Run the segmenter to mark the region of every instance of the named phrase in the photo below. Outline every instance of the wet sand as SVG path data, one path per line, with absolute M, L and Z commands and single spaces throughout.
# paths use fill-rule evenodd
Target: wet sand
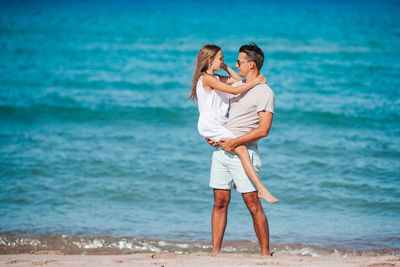
M 290 255 L 286 253 L 276 253 L 271 257 L 264 257 L 253 254 L 236 254 L 227 253 L 216 255 L 211 255 L 207 253 L 178 254 L 170 253 L 138 253 L 126 255 L 65 255 L 64 253 L 56 251 L 42 251 L 31 254 L 0 255 L 0 266 L 83 266 L 138 266 L 142 267 L 151 266 L 167 267 L 168 266 L 192 266 L 197 267 L 215 266 L 219 267 L 244 266 L 252 267 L 267 266 L 349 266 L 381 267 L 400 266 L 400 257 L 396 256 L 358 256 L 346 257 L 333 255 L 320 257 L 302 256 Z

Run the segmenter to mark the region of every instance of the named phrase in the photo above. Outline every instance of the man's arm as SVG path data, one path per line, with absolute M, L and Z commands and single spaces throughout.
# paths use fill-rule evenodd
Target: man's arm
M 237 146 L 245 144 L 249 142 L 257 140 L 264 137 L 268 136 L 271 126 L 273 117 L 273 113 L 271 112 L 265 111 L 261 111 L 258 113 L 259 117 L 259 125 L 258 127 L 253 129 L 246 134 L 242 136 L 232 139 L 221 139 L 219 143 L 219 144 L 222 148 L 223 149 L 228 152 L 232 152 Z

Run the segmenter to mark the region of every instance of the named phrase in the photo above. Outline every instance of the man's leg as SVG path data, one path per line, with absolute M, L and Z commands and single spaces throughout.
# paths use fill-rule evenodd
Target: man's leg
M 260 244 L 261 250 L 261 255 L 266 256 L 270 256 L 269 243 L 269 233 L 268 222 L 265 214 L 258 197 L 257 192 L 251 192 L 249 193 L 243 193 L 242 196 L 245 203 L 252 216 L 254 228 Z
M 227 222 L 227 211 L 228 205 L 230 201 L 230 190 L 220 189 L 214 189 L 214 206 L 212 214 L 212 243 L 213 247 L 212 252 L 216 253 L 220 253 L 222 241 L 224 234 Z

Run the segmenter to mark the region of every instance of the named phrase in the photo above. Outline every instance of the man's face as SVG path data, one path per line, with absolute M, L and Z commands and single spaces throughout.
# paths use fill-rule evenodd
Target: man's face
M 248 57 L 244 52 L 240 52 L 238 56 L 236 65 L 235 65 L 239 72 L 239 75 L 242 77 L 246 77 L 249 72 L 250 68 L 249 70 L 250 65 L 249 62 L 250 62 Z

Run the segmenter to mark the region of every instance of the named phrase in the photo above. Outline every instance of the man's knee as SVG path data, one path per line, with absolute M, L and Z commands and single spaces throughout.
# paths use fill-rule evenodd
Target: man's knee
M 230 199 L 230 194 L 224 193 L 226 194 L 215 194 L 214 199 L 214 208 L 221 209 L 225 209 L 229 205 Z
M 223 199 L 221 198 L 219 199 L 215 199 L 214 202 L 214 208 L 220 209 L 224 209 L 228 207 L 229 203 L 230 200 L 228 199 L 223 198 Z

